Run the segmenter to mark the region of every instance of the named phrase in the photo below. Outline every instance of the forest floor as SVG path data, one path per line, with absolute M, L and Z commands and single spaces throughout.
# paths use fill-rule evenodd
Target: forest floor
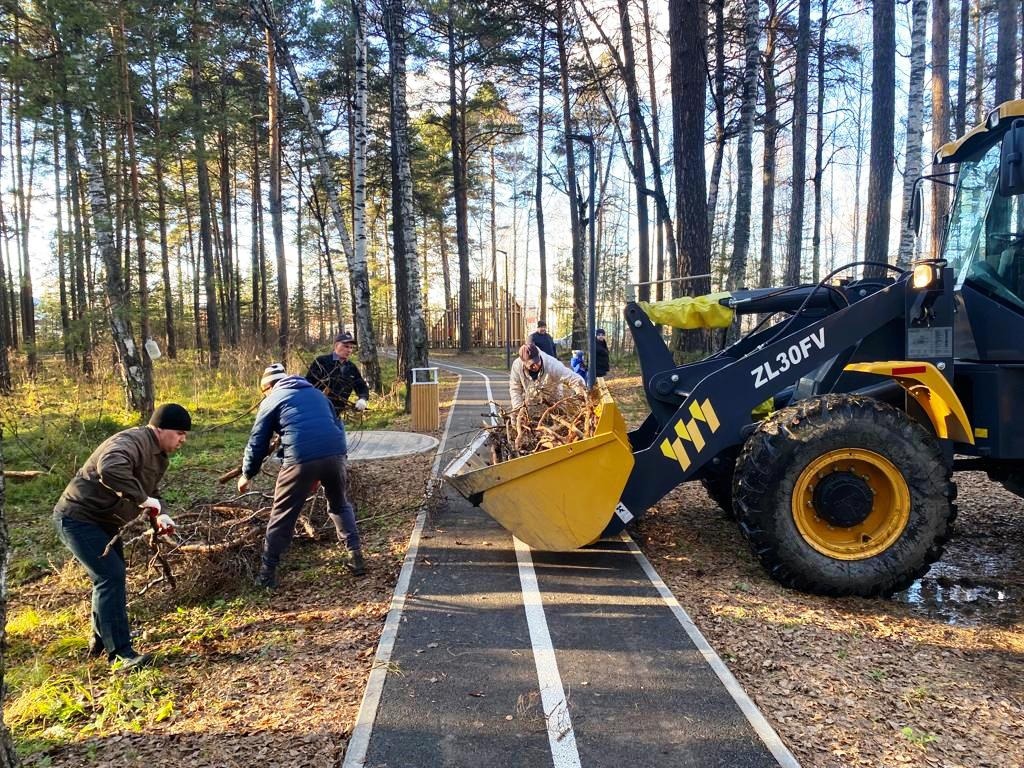
M 5 712 L 27 765 L 335 766 L 344 752 L 431 464 L 430 456 L 358 467 L 356 495 L 372 569 L 366 579 L 353 580 L 341 565 L 337 544 L 300 538 L 289 552 L 280 589 L 271 595 L 237 578 L 187 600 L 157 590 L 133 601 L 132 610 L 144 632 L 139 647 L 157 653 L 159 667 L 124 677 L 107 675 L 106 662 L 85 659 L 89 584 L 49 532 L 49 510 L 68 475 L 8 487 L 9 516 L 15 547 L 8 623 L 10 692 Z M 712 503 L 698 483 L 679 488 L 639 521 L 632 533 L 689 614 L 804 766 L 1024 766 L 1024 632 L 1024 502 L 978 474 L 960 475 L 959 518 L 945 556 L 916 587 L 889 600 L 827 599 L 784 590 L 767 578 L 750 554 L 734 523 Z M 214 476 L 237 463 L 251 416 L 192 438 L 168 473 L 169 493 L 181 508 L 226 491 L 215 485 Z M 69 432 L 34 420 L 12 443 L 8 413 L 3 413 L 8 468 L 30 469 L 32 452 L 40 459 L 57 455 Z M 198 377 L 186 406 L 219 392 L 224 401 L 211 403 L 207 419 L 221 424 L 256 400 L 250 391 Z M 644 413 L 639 378 L 613 375 L 609 383 L 618 403 L 634 423 Z M 96 407 L 79 409 L 80 449 L 118 421 L 96 423 Z M 381 407 L 377 413 L 395 429 L 407 428 L 405 417 Z M 454 378 L 442 375 L 442 410 L 451 402 Z M 460 365 L 482 365 L 496 356 L 473 356 L 452 360 Z M 41 393 L 18 407 L 54 408 Z M 133 576 L 135 586 L 143 582 L 142 564 Z M 63 463 L 61 473 L 85 456 Z

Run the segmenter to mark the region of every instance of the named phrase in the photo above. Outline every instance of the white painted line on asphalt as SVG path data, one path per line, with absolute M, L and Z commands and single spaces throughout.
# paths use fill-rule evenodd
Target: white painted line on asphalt
M 348 743 L 341 768 L 363 768 L 390 661 L 398 631 L 426 517 L 426 504 L 418 514 L 400 574 L 397 581 L 355 725 Z M 463 377 L 459 376 L 454 398 L 450 408 L 444 432 L 436 453 L 426 494 L 428 499 L 434 491 L 441 460 L 448 437 Z
M 563 685 L 558 668 L 529 547 L 517 538 L 513 537 L 518 564 L 524 604 L 539 683 L 542 707 L 545 718 L 554 768 L 579 768 L 581 764 Z
M 487 393 L 490 416 L 492 426 L 497 425 L 497 415 L 489 376 L 480 371 L 447 363 L 438 363 L 438 366 L 475 375 L 483 378 Z
M 543 712 L 545 719 L 554 768 L 577 768 L 581 766 L 567 700 L 558 668 L 530 550 L 528 546 L 513 536 L 525 610 L 537 672 Z M 489 376 L 480 371 L 452 366 L 446 366 L 483 378 L 491 408 L 491 424 L 497 424 L 497 415 L 494 409 L 494 400 Z
M 788 749 L 760 711 L 679 603 L 655 569 L 630 536 L 623 532 L 621 538 L 636 557 L 645 573 L 697 648 L 723 684 L 762 741 L 782 768 L 800 768 L 800 764 Z

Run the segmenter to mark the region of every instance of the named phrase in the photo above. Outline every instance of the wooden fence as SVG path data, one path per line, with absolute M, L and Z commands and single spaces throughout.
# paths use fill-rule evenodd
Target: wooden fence
M 504 347 L 508 338 L 513 346 L 519 346 L 528 334 L 525 323 L 525 315 L 522 305 L 500 284 L 482 279 L 471 282 L 471 302 L 470 319 L 472 347 Z M 451 308 L 429 311 L 427 316 L 431 348 L 459 348 L 459 299 L 454 297 Z

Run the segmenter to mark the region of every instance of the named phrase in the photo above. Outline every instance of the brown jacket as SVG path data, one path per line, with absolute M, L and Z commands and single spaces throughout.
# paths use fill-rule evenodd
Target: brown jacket
M 139 506 L 147 497 L 156 496 L 159 483 L 167 469 L 169 458 L 159 447 L 153 429 L 143 426 L 123 430 L 110 437 L 96 449 L 68 484 L 54 508 L 55 517 L 66 517 L 96 524 L 112 535 L 139 514 Z

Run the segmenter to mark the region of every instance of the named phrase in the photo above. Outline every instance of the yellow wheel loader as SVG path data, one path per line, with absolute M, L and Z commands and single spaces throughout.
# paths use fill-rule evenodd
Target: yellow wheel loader
M 482 436 L 445 471 L 448 481 L 527 544 L 547 550 L 573 549 L 619 531 L 682 482 L 701 479 L 715 500 L 733 513 L 754 553 L 772 577 L 788 587 L 829 595 L 885 595 L 906 588 L 940 557 L 956 513 L 954 471 L 983 470 L 1015 492 L 1024 493 L 1024 428 L 1019 409 L 1024 393 L 1024 101 L 1010 101 L 993 110 L 982 125 L 937 151 L 936 163 L 956 165 L 956 174 L 935 174 L 930 181 L 956 184 L 942 251 L 904 271 L 888 264 L 855 263 L 835 271 L 817 284 L 749 290 L 655 304 L 628 303 L 623 313 L 634 338 L 650 415 L 631 433 L 606 392 L 594 438 L 491 466 Z M 737 315 L 780 317 L 782 322 L 759 326 L 704 360 L 677 367 L 663 339 L 662 322 L 690 327 L 728 324 Z M 854 267 L 872 266 L 886 276 L 839 279 Z M 911 219 L 919 230 L 922 196 L 917 185 Z

